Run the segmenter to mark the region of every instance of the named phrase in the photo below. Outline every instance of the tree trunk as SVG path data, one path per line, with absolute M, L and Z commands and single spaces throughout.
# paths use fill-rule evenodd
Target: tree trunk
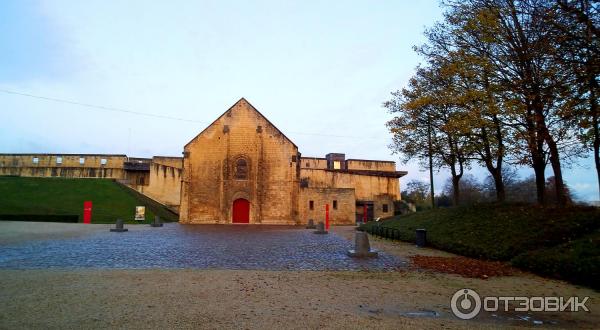
M 545 201 L 545 171 L 546 165 L 543 152 L 543 148 L 544 140 L 536 133 L 535 126 L 528 115 L 527 122 L 527 129 L 528 137 L 527 141 L 532 163 L 533 171 L 534 169 L 536 188 L 536 198 L 538 204 L 543 205 Z
M 592 127 L 594 139 L 593 142 L 593 146 L 594 158 L 596 169 L 598 181 L 599 196 L 600 198 L 600 142 L 599 121 L 597 111 L 597 107 L 596 105 L 594 93 L 592 93 L 591 98 L 591 103 L 592 119 L 593 127 Z
M 498 168 L 492 172 L 491 173 L 494 180 L 496 193 L 496 200 L 499 202 L 504 202 L 506 199 L 505 188 L 502 175 L 501 172 L 501 168 Z
M 599 197 L 600 199 L 600 136 L 599 127 L 597 91 L 599 90 L 598 82 L 596 78 L 597 76 L 597 72 L 594 68 L 594 64 L 591 60 L 592 56 L 589 47 L 587 50 L 587 56 L 588 60 L 586 64 L 586 70 L 589 94 L 590 110 L 592 119 L 593 145 L 594 158 L 598 181 Z M 591 46 L 591 43 L 594 38 L 594 33 L 597 37 L 600 31 L 594 29 L 593 24 L 589 24 L 589 17 L 585 21 L 587 26 L 586 35 L 586 40 Z M 590 4 L 586 0 L 585 4 L 586 8 L 590 8 Z
M 490 161 L 486 161 L 486 168 L 490 173 L 494 181 L 495 186 L 496 198 L 497 202 L 504 202 L 506 198 L 505 192 L 505 188 L 502 175 L 502 166 L 500 162 L 495 168 Z
M 532 62 L 537 54 L 535 48 L 531 47 L 525 31 L 521 25 L 518 11 L 515 6 L 515 1 L 508 1 L 507 4 L 510 9 L 510 13 L 511 21 L 514 25 L 514 39 L 509 33 L 509 38 L 513 45 L 511 47 L 518 59 L 516 61 L 522 69 L 522 81 L 519 86 L 522 90 L 525 102 L 526 110 L 525 118 L 528 137 L 527 142 L 535 175 L 537 198 L 538 204 L 544 204 L 545 200 L 544 196 L 545 190 L 545 172 L 546 162 L 544 151 L 544 138 L 542 127 L 545 127 L 544 118 L 544 105 L 542 102 L 539 83 L 536 79 L 536 71 Z M 508 27 L 509 32 L 512 29 Z
M 535 96 L 534 100 L 535 120 L 537 132 L 537 135 L 543 139 L 542 143 L 544 142 L 549 146 L 550 162 L 554 173 L 555 181 L 555 186 L 556 202 L 558 206 L 562 207 L 567 204 L 567 199 L 565 193 L 565 187 L 562 175 L 562 172 L 558 147 L 556 142 L 550 133 L 545 121 L 543 112 L 544 110 L 544 106 L 540 99 L 539 88 L 534 88 Z
M 458 206 L 460 202 L 460 192 L 459 185 L 460 177 L 456 175 L 453 174 L 452 176 L 453 194 L 453 204 L 454 206 Z
M 456 166 L 456 162 L 454 162 L 451 166 L 452 183 L 453 189 L 453 205 L 455 206 L 459 206 L 460 204 L 460 188 L 459 183 L 461 178 L 464 173 L 464 169 L 463 167 L 462 160 L 458 160 L 459 169 L 459 173 L 457 173 Z M 461 156 L 457 156 L 451 158 L 456 159 L 460 157 Z
M 496 166 L 494 166 L 493 159 L 494 158 L 492 154 L 488 137 L 487 130 L 483 127 L 481 136 L 484 143 L 484 162 L 494 181 L 496 194 L 496 200 L 499 202 L 504 202 L 506 198 L 504 184 L 502 176 L 502 165 L 504 153 L 504 149 L 503 138 L 500 125 L 500 121 L 495 114 L 493 120 L 495 127 L 495 131 L 497 147 L 498 148 L 496 157 Z
M 535 175 L 536 188 L 537 202 L 538 204 L 543 205 L 545 201 L 545 196 L 544 198 L 545 192 L 545 162 L 534 161 L 533 167 Z
M 498 202 L 505 202 L 506 198 L 505 190 L 505 186 L 503 180 L 502 172 L 504 152 L 505 152 L 504 145 L 501 123 L 497 115 L 493 115 L 493 120 L 496 127 L 496 142 L 498 145 L 498 151 L 496 162 L 496 174 L 492 173 L 495 182 L 496 188 L 496 194 Z
M 600 139 L 598 111 L 597 96 L 596 92 L 598 89 L 598 85 L 594 71 L 591 64 L 589 62 L 586 67 L 587 71 L 588 79 L 588 87 L 590 94 L 589 98 L 590 104 L 590 110 L 592 119 L 593 145 L 594 158 L 596 169 L 598 181 L 599 196 L 600 198 Z M 588 42 L 591 38 L 590 33 L 588 29 Z
M 559 156 L 558 149 L 556 143 L 549 136 L 547 141 L 550 151 L 550 162 L 554 173 L 555 181 L 555 185 L 556 201 L 558 206 L 564 207 L 567 203 L 566 191 L 562 175 L 562 171 Z
M 430 187 L 431 202 L 432 208 L 432 209 L 436 209 L 435 200 L 434 188 L 433 167 L 432 145 L 431 134 L 432 134 L 431 129 L 431 119 L 429 115 L 428 116 L 427 128 L 428 130 L 428 143 L 429 165 Z
M 600 195 L 600 140 L 597 135 L 595 138 L 594 145 L 594 157 L 597 175 L 598 181 L 598 185 L 599 197 Z M 596 130 L 597 132 L 597 127 Z

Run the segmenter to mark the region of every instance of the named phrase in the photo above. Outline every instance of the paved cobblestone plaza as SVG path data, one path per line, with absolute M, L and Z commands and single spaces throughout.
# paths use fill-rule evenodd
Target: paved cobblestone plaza
M 284 226 L 262 226 L 242 225 L 238 226 L 206 225 L 198 226 L 190 225 L 166 224 L 163 228 L 154 229 L 146 226 L 128 226 L 129 231 L 124 233 L 112 233 L 103 227 L 79 237 L 36 240 L 4 245 L 0 257 L 0 268 L 10 269 L 61 268 L 112 268 L 135 269 L 160 268 L 227 269 L 269 270 L 391 270 L 404 267 L 406 263 L 403 258 L 383 253 L 376 259 L 363 260 L 351 258 L 346 255 L 347 250 L 353 248 L 353 243 L 333 233 L 326 235 L 314 235 L 313 230 Z

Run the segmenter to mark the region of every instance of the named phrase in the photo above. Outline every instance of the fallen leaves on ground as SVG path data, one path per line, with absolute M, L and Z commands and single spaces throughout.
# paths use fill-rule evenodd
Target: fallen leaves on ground
M 513 268 L 506 264 L 501 262 L 484 261 L 465 257 L 440 257 L 416 255 L 410 257 L 413 267 L 431 270 L 444 273 L 455 274 L 465 277 L 486 279 L 495 276 L 508 276 L 513 274 L 514 272 Z

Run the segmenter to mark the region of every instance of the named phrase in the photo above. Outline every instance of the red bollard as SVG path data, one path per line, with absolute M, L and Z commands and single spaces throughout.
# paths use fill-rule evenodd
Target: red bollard
M 329 223 L 329 204 L 326 204 L 326 217 L 325 222 L 326 230 L 329 231 L 330 224 Z
M 91 222 L 92 203 L 92 201 L 84 201 L 84 202 L 83 223 L 88 224 L 92 223 Z
M 366 223 L 367 221 L 367 213 L 368 207 L 366 203 L 364 204 L 363 205 L 363 223 Z

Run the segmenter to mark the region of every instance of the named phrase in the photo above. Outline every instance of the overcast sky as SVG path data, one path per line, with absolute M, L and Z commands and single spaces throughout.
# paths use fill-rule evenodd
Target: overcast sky
M 103 110 L 0 92 L 0 152 L 65 153 L 124 153 L 130 156 L 181 155 L 183 145 L 243 96 L 298 145 L 303 155 L 321 157 L 330 152 L 345 153 L 348 158 L 395 160 L 399 169 L 410 172 L 405 181 L 429 177 L 416 163 L 403 164 L 389 151 L 390 136 L 384 125 L 391 117 L 381 105 L 393 91 L 404 86 L 420 60 L 411 47 L 423 42 L 422 31 L 442 16 L 437 1 L 176 1 L 8 1 L 0 2 L 0 89 L 118 109 L 186 119 L 191 121 L 181 121 Z M 588 159 L 566 172 L 566 180 L 582 200 L 598 200 L 592 160 Z M 435 176 L 440 188 L 448 175 L 442 171 Z M 475 168 L 473 172 L 482 178 L 486 171 Z M 532 174 L 528 168 L 519 171 L 524 177 Z

